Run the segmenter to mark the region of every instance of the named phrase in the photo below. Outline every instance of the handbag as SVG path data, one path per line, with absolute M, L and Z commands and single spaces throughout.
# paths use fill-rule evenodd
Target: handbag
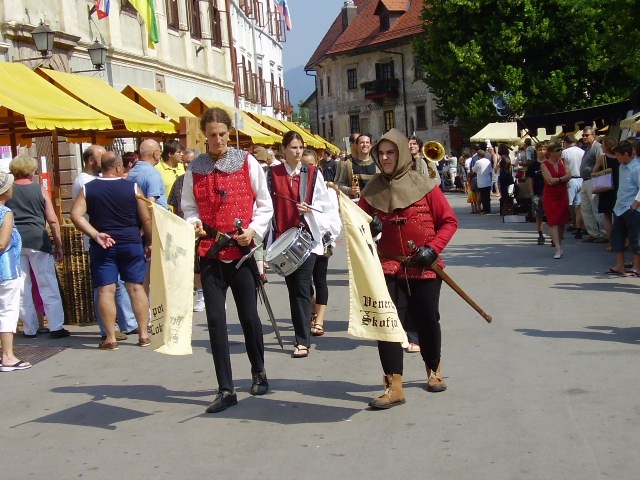
M 612 168 L 607 168 L 607 160 L 605 155 L 604 164 L 604 169 L 594 173 L 592 173 L 592 190 L 594 194 L 603 193 L 614 189 L 612 172 Z

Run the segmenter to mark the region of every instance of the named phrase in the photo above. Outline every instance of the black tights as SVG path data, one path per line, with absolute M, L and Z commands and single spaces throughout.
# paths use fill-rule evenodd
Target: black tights
M 435 371 L 440 362 L 441 348 L 441 334 L 439 308 L 439 298 L 442 281 L 438 278 L 427 280 L 408 280 L 410 296 L 407 287 L 407 281 L 395 277 L 385 276 L 388 290 L 398 310 L 399 317 L 405 328 L 405 321 L 410 315 L 416 328 L 422 357 L 426 366 Z M 403 351 L 401 343 L 378 341 L 379 354 L 383 370 L 386 375 L 403 374 Z

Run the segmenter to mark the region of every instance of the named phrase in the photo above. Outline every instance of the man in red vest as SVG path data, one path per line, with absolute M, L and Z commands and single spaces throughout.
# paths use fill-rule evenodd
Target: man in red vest
M 185 220 L 193 224 L 200 239 L 197 251 L 200 262 L 201 279 L 211 346 L 218 384 L 218 393 L 207 409 L 207 413 L 217 413 L 237 404 L 237 398 L 233 383 L 226 320 L 226 291 L 231 288 L 238 310 L 238 317 L 244 334 L 247 353 L 251 364 L 252 382 L 250 393 L 254 395 L 265 395 L 269 386 L 264 365 L 264 350 L 262 326 L 257 311 L 256 279 L 251 262 L 245 262 L 236 269 L 238 262 L 243 256 L 243 248 L 262 241 L 272 216 L 273 208 L 263 171 L 257 160 L 246 152 L 227 146 L 232 119 L 224 109 L 212 108 L 203 113 L 199 124 L 207 140 L 209 151 L 197 157 L 189 166 L 184 179 L 181 204 Z M 240 219 L 245 230 L 239 235 L 234 224 Z

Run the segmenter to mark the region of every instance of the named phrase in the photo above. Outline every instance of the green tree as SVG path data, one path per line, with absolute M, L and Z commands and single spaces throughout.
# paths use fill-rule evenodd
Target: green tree
M 292 117 L 292 121 L 297 124 L 309 130 L 310 126 L 310 113 L 308 108 L 302 106 L 302 101 L 300 101 L 298 105 L 298 110 L 293 112 Z
M 510 91 L 509 104 L 519 115 L 534 115 L 586 107 L 626 99 L 640 85 L 640 49 L 635 47 L 640 39 L 640 30 L 634 23 L 637 18 L 637 0 L 440 0 L 436 2 L 426 0 L 422 15 L 424 32 L 414 39 L 413 48 L 425 73 L 424 80 L 436 96 L 445 120 L 458 122 L 464 132 L 470 134 L 488 122 L 499 119 L 492 102 L 493 93 L 488 89 L 488 83 L 495 85 L 502 94 Z

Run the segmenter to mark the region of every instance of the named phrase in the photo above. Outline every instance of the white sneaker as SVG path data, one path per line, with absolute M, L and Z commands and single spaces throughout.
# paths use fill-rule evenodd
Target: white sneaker
M 201 297 L 197 296 L 195 302 L 194 301 L 193 311 L 196 312 L 201 312 L 205 310 L 205 306 L 204 299 Z

